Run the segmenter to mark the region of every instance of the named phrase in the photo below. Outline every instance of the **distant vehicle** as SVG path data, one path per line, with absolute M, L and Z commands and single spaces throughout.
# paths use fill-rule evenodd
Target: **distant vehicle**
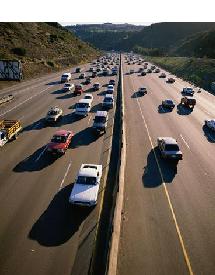
M 21 124 L 19 120 L 5 120 L 7 119 L 0 121 L 0 147 L 2 147 L 9 141 L 18 137 L 19 133 L 21 130 L 22 129 Z
M 143 94 L 141 95 L 147 94 L 147 90 L 146 87 L 140 87 L 138 91 L 139 94 Z
M 174 138 L 170 137 L 158 137 L 157 141 L 158 147 L 160 151 L 162 158 L 177 161 L 182 160 L 183 157 L 176 140 Z
M 159 78 L 166 78 L 166 74 L 165 73 L 161 73 L 159 76 Z
M 117 75 L 118 71 L 118 69 L 119 68 L 115 67 L 113 68 L 112 69 L 112 75 Z
M 71 80 L 71 73 L 64 73 L 61 77 L 61 83 L 67 82 Z
M 85 77 L 85 73 L 83 73 L 79 75 L 79 79 L 84 79 Z
M 168 78 L 167 81 L 169 83 L 174 83 L 175 81 L 175 79 L 171 77 L 172 78 Z
M 90 113 L 91 106 L 91 102 L 93 102 L 89 99 L 81 99 L 77 104 L 76 102 L 75 110 L 75 114 L 81 116 L 88 116 L 89 111 Z
M 152 73 L 152 70 L 151 69 L 147 69 L 147 73 Z
M 93 72 L 94 70 L 94 68 L 92 67 L 90 67 L 89 72 Z
M 87 85 L 91 83 L 91 78 L 89 77 L 88 76 L 85 80 L 85 84 Z
M 92 76 L 90 77 L 95 78 L 97 76 L 97 72 L 95 71 L 93 71 L 92 74 Z
M 143 72 L 144 70 L 144 68 L 142 67 L 139 68 L 139 73 Z
M 82 164 L 77 176 L 76 180 L 69 198 L 69 202 L 74 205 L 78 205 L 82 206 L 91 207 L 96 205 L 98 196 L 100 183 L 102 175 L 102 165 L 90 164 Z
M 82 69 L 79 67 L 77 67 L 75 71 L 75 73 L 80 73 Z
M 93 90 L 96 91 L 100 89 L 100 83 L 94 83 L 93 86 Z
M 183 88 L 182 93 L 183 94 L 187 95 L 192 96 L 194 95 L 194 91 L 192 87 L 185 87 L 187 88 Z
M 106 93 L 105 97 L 104 97 L 102 105 L 105 110 L 106 108 L 109 109 L 114 107 L 114 99 L 113 94 L 108 94 Z
M 71 84 L 69 83 L 65 83 L 63 88 L 61 89 L 65 92 L 71 91 L 74 87 L 75 87 L 73 83 Z
M 145 70 L 144 72 L 143 70 L 141 73 L 141 76 L 145 76 L 146 74 Z
M 74 94 L 75 96 L 80 95 L 83 93 L 83 86 L 80 84 L 76 84 L 75 87 Z
M 194 97 L 184 96 L 186 97 L 182 97 L 181 100 L 181 104 L 185 106 L 186 107 L 190 108 L 194 108 L 194 107 L 196 104 L 196 99 L 192 98 Z
M 167 108 L 173 109 L 175 106 L 174 102 L 172 101 L 174 100 L 168 99 L 164 100 L 162 102 L 162 107 Z
M 134 70 L 132 68 L 130 71 L 130 74 L 133 74 L 134 72 Z
M 97 133 L 106 132 L 108 117 L 108 113 L 105 111 L 97 111 L 94 119 L 93 126 L 92 126 L 94 131 Z
M 52 154 L 61 155 L 65 154 L 65 153 L 69 146 L 71 142 L 72 138 L 74 135 L 72 131 L 64 130 L 58 130 L 54 135 L 52 138 L 50 143 L 48 143 L 47 148 L 47 152 Z
M 215 131 L 215 119 L 210 119 L 212 120 L 205 120 L 205 126 L 206 126 L 212 130 Z
M 155 65 L 151 65 L 151 70 L 154 70 L 155 69 Z
M 58 121 L 58 120 L 62 118 L 63 111 L 62 110 L 62 109 L 57 106 L 53 107 L 51 107 L 47 114 L 45 119 L 46 121 L 46 123 L 54 123 Z
M 98 72 L 102 71 L 101 70 L 101 68 L 99 67 L 95 70 Z
M 89 99 L 91 101 L 91 105 L 93 100 L 93 95 L 89 93 L 87 93 L 86 95 L 85 93 L 84 99 Z
M 114 79 L 110 79 L 109 84 L 109 85 L 113 85 L 114 87 L 115 83 L 115 80 Z
M 158 69 L 157 67 L 154 72 L 157 73 L 161 72 L 160 71 L 159 67 Z

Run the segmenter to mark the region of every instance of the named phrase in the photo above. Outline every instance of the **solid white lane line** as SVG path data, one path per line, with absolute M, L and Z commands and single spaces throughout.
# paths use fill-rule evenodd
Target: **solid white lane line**
M 44 153 L 47 148 L 47 146 L 45 146 L 45 147 L 39 155 L 35 161 L 36 162 L 39 160 Z
M 15 106 L 9 110 L 6 111 L 0 114 L 0 117 L 3 116 L 8 113 L 16 109 L 33 98 L 39 95 L 49 89 L 51 87 L 47 87 L 47 88 L 36 94 L 35 94 L 29 98 L 28 98 Z
M 175 226 L 175 227 L 183 253 L 186 264 L 189 271 L 189 274 L 192 275 L 194 274 L 192 268 L 188 254 L 186 249 L 185 246 L 181 231 L 177 220 L 176 215 L 174 210 L 173 205 L 171 201 L 170 196 L 165 183 L 161 167 L 160 166 L 157 156 L 155 152 L 154 147 L 151 136 L 150 135 L 149 129 L 144 116 L 143 113 L 140 103 L 138 98 L 136 96 L 136 98 L 139 108 L 145 127 L 147 131 L 147 133 L 154 155 L 158 168 L 162 181 L 163 184 L 162 185 L 164 189 L 165 194 L 167 198 L 168 203 L 172 216 Z
M 67 176 L 72 163 L 72 161 L 70 161 L 70 162 L 65 173 L 60 185 L 59 190 L 61 190 L 65 181 L 65 180 Z
M 180 136 L 183 141 L 189 150 L 190 150 L 190 148 L 188 144 L 183 137 L 181 133 Z

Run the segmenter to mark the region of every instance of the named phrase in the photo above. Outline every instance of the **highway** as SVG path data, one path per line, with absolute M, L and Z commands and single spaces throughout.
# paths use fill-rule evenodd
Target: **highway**
M 215 96 L 204 91 L 195 95 L 197 104 L 192 112 L 180 106 L 181 92 L 182 88 L 191 85 L 176 77 L 176 83 L 170 84 L 166 83 L 166 79 L 158 78 L 159 74 L 153 73 L 142 76 L 137 72 L 140 65 L 128 65 L 123 57 L 126 136 L 127 152 L 125 178 L 125 188 L 117 271 L 117 275 L 131 274 L 135 275 L 144 274 L 150 275 L 179 274 L 205 274 L 210 275 L 215 274 L 215 239 L 214 235 L 215 229 L 215 181 L 214 156 L 215 134 L 203 127 L 204 119 L 215 118 Z M 161 159 L 157 146 L 157 140 L 158 136 L 170 136 L 176 138 L 183 154 L 183 159 L 179 163 L 176 169 Z M 166 99 L 173 99 L 177 105 L 171 113 L 163 109 L 160 102 Z M 141 96 L 136 92 L 142 85 L 148 89 L 148 94 Z M 128 74 L 130 69 L 135 69 L 135 74 Z
M 61 89 L 64 85 L 59 83 L 62 72 L 59 72 L 13 86 L 1 91 L 0 95 L 14 94 L 15 100 L 0 106 L 0 119 L 20 119 L 23 129 L 18 139 L 5 145 L 0 151 L 0 214 L 1 218 L 0 227 L 0 275 L 15 274 L 19 275 L 29 274 L 34 275 L 53 274 L 87 274 L 94 246 L 94 241 L 103 200 L 104 178 L 101 184 L 98 203 L 94 209 L 85 209 L 73 207 L 67 202 L 77 173 L 82 163 L 89 163 L 102 164 L 104 177 L 108 166 L 106 162 L 111 149 L 112 132 L 114 109 L 109 111 L 109 119 L 107 133 L 96 138 L 92 133 L 91 128 L 95 112 L 100 109 L 106 85 L 112 77 L 99 76 L 93 79 L 91 83 L 100 82 L 102 88 L 97 92 L 90 91 L 92 84 L 84 86 L 85 92 L 92 92 L 94 97 L 93 106 L 88 117 L 77 119 L 73 113 L 75 104 L 81 96 L 75 97 L 70 93 L 63 93 Z M 46 146 L 57 129 L 72 130 L 75 134 L 70 147 L 65 155 L 56 159 L 47 155 Z M 62 120 L 58 124 L 51 126 L 45 126 L 44 119 L 49 108 L 56 105 L 60 106 L 64 112 Z M 74 73 L 76 68 L 72 68 L 72 83 L 79 83 L 78 74 Z M 91 65 L 87 64 L 80 66 L 86 71 Z

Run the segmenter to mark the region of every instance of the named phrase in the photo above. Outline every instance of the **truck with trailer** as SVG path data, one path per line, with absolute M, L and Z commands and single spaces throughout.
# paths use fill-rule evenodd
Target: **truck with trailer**
M 19 120 L 5 120 L 7 119 L 0 121 L 0 147 L 4 146 L 8 141 L 12 140 L 17 138 L 19 133 L 21 130 L 22 129 L 21 124 Z

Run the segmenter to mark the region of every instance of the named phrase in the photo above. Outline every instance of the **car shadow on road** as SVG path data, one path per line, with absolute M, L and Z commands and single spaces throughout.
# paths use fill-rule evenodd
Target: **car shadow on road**
M 102 111 L 102 103 L 99 103 L 93 106 L 92 107 L 90 111 L 90 113 L 96 113 L 98 111 Z
M 61 81 L 53 81 L 46 84 L 47 85 L 55 85 L 62 84 Z
M 182 115 L 189 115 L 193 112 L 193 108 L 186 107 L 184 106 L 180 103 L 177 105 L 177 114 Z
M 104 91 L 100 91 L 99 93 L 96 94 L 99 96 L 105 96 L 106 94 L 106 90 L 102 90 Z
M 209 142 L 214 143 L 215 143 L 215 132 L 207 127 L 206 125 L 203 125 L 202 129 L 204 133 L 205 136 Z
M 170 108 L 166 108 L 162 106 L 162 105 L 161 103 L 158 107 L 158 113 L 162 114 L 167 113 L 173 112 L 171 111 L 174 110 Z
M 73 184 L 69 184 L 58 192 L 54 197 L 47 208 L 33 225 L 27 237 L 32 240 L 36 240 L 40 245 L 48 247 L 52 247 L 61 245 L 65 243 L 78 231 L 81 224 L 89 215 L 93 208 L 81 208 L 70 205 L 69 200 L 69 196 L 71 192 Z
M 74 94 L 72 93 L 67 93 L 61 96 L 56 97 L 56 99 L 70 99 L 74 97 Z
M 57 90 L 53 91 L 49 94 L 65 94 L 65 92 L 61 89 L 59 89 Z
M 147 158 L 147 164 L 144 168 L 144 173 L 142 177 L 142 181 L 145 188 L 154 188 L 160 186 L 163 182 L 167 183 L 171 183 L 177 173 L 177 165 L 172 164 L 165 160 L 161 159 L 158 147 L 155 147 L 154 150 L 155 151 L 151 150 Z M 159 164 L 158 168 L 157 160 L 156 162 L 155 153 Z M 159 170 L 159 169 L 160 166 L 162 177 Z
M 131 96 L 131 98 L 136 98 L 145 96 L 145 94 L 142 94 L 137 91 L 138 92 L 134 92 Z
M 86 146 L 96 141 L 99 137 L 99 135 L 95 135 L 93 132 L 93 131 L 92 127 L 87 127 L 74 135 L 71 145 L 71 148 L 77 148 L 81 146 Z
M 57 156 L 52 156 L 48 154 L 45 150 L 46 146 L 42 146 L 42 147 L 38 149 L 32 154 L 31 155 L 20 162 L 13 168 L 13 171 L 17 173 L 28 172 L 39 171 L 49 166 L 55 162 L 58 158 Z M 40 154 L 42 156 L 39 158 Z M 44 152 L 43 154 L 41 153 Z

